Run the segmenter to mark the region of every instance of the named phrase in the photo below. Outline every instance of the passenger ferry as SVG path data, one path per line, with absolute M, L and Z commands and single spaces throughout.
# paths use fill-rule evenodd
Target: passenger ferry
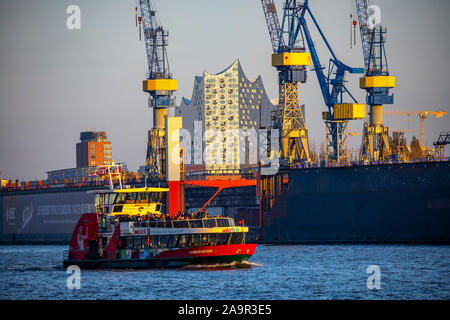
M 64 251 L 63 268 L 74 265 L 87 269 L 105 269 L 128 268 L 134 269 L 176 267 L 191 265 L 208 265 L 220 263 L 239 263 L 247 260 L 254 254 L 257 244 L 247 244 L 244 237 L 248 231 L 248 227 L 236 225 L 234 219 L 227 217 L 210 217 L 206 215 L 196 219 L 185 217 L 172 217 L 163 213 L 165 193 L 169 192 L 169 188 L 144 188 L 123 188 L 96 191 L 96 212 L 83 214 L 76 225 L 72 235 L 69 250 Z

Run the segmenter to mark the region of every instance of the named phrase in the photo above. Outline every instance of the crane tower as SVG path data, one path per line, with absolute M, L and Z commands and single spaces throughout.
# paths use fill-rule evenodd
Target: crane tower
M 154 6 L 150 0 L 139 0 L 140 16 L 138 20 L 140 28 L 142 24 L 148 64 L 148 69 L 147 78 L 143 82 L 143 91 L 149 93 L 148 106 L 153 109 L 153 127 L 148 133 L 148 140 L 146 162 L 146 170 L 150 177 L 155 180 L 161 181 L 166 179 L 166 149 L 165 118 L 167 117 L 168 109 L 175 107 L 175 99 L 172 94 L 177 90 L 177 80 L 173 79 L 170 71 L 167 54 L 168 38 L 168 32 L 158 23 Z
M 308 141 L 308 133 L 305 122 L 303 106 L 299 105 L 299 83 L 305 83 L 307 78 L 307 73 L 306 68 L 311 62 L 311 58 L 309 53 L 305 52 L 305 46 L 298 19 L 302 6 L 297 0 L 285 0 L 283 9 L 284 11 L 282 23 L 280 25 L 275 5 L 273 0 L 261 0 L 268 28 L 273 50 L 272 61 L 272 66 L 276 67 L 279 77 L 279 100 L 278 105 L 272 117 L 272 128 L 280 130 L 281 148 L 281 163 L 285 165 L 296 165 L 301 163 L 310 161 L 310 155 Z
M 373 16 L 371 13 L 374 9 L 370 4 L 368 0 L 355 0 L 360 29 L 365 68 L 365 76 L 360 78 L 360 88 L 367 91 L 366 102 L 370 109 L 369 114 L 370 120 L 364 124 L 361 151 L 361 160 L 366 161 L 383 161 L 391 157 L 391 152 L 389 143 L 388 128 L 383 125 L 383 105 L 393 104 L 394 100 L 394 96 L 389 94 L 390 89 L 395 88 L 395 77 L 390 76 L 385 49 L 386 35 L 387 29 L 380 25 L 380 21 L 373 21 Z

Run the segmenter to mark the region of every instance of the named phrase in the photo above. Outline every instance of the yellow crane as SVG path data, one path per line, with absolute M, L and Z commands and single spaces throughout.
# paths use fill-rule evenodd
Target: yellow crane
M 430 116 L 436 116 L 436 118 L 439 118 L 447 114 L 447 111 L 420 111 L 398 110 L 393 110 L 391 111 L 384 111 L 385 116 L 386 115 L 399 115 L 414 116 L 418 116 L 420 120 L 420 146 L 424 148 L 424 120 L 428 118 Z
M 411 133 L 416 131 L 413 129 L 396 129 L 392 130 L 391 129 L 392 137 L 390 140 L 390 147 L 392 159 L 403 162 L 408 162 L 410 157 L 410 149 L 407 145 L 407 142 L 405 137 L 405 133 Z M 350 132 L 349 135 L 352 136 L 360 136 L 365 134 L 360 132 Z

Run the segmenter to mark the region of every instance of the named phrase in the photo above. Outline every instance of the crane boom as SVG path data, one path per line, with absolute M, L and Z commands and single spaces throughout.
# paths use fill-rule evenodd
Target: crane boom
M 372 18 L 368 11 L 373 9 L 368 0 L 356 0 L 356 6 L 360 28 L 362 48 L 365 66 L 366 76 L 388 76 L 389 74 L 388 64 L 384 46 L 386 39 L 386 29 L 381 26 L 369 25 L 368 21 Z
M 370 39 L 367 26 L 367 22 L 369 17 L 368 12 L 368 4 L 366 0 L 356 0 L 356 4 L 358 16 L 359 24 L 360 24 L 361 40 L 362 44 L 364 61 L 365 65 L 365 70 L 368 70 L 369 61 L 370 43 Z
M 278 53 L 280 47 L 284 47 L 284 40 L 281 36 L 281 29 L 275 5 L 273 0 L 261 0 L 268 28 L 269 33 L 271 40 L 273 51 L 274 53 Z

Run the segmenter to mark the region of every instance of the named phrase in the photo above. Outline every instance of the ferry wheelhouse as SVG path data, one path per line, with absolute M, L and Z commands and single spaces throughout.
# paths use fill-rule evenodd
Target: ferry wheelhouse
M 63 264 L 65 268 L 70 265 L 76 265 L 87 269 L 104 268 L 108 269 L 125 268 L 136 269 L 158 267 L 177 267 L 191 265 L 241 262 L 250 258 L 255 252 L 256 244 L 247 244 L 244 237 L 248 231 L 248 227 L 236 225 L 234 219 L 227 217 L 209 217 L 204 215 L 196 219 L 165 214 L 164 200 L 169 188 L 145 188 L 125 188 L 96 191 L 96 212 L 83 214 L 74 229 L 69 249 L 64 252 Z

